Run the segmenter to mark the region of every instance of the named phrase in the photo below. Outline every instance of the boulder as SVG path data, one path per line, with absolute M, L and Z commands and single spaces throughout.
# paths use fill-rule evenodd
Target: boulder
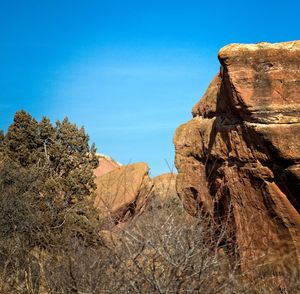
M 142 162 L 119 167 L 95 179 L 95 182 L 97 186 L 95 201 L 95 205 L 99 210 L 103 219 L 109 220 L 110 223 L 115 224 L 126 221 L 133 217 L 141 214 L 146 209 L 153 191 L 153 184 L 148 175 L 149 169 L 146 163 Z
M 167 202 L 172 201 L 172 199 L 177 200 L 178 197 L 177 194 L 175 186 L 176 180 L 176 174 L 172 173 L 167 173 L 159 175 L 153 178 L 154 189 L 154 193 L 155 197 L 159 200 L 159 202 L 163 204 Z
M 101 176 L 121 166 L 121 164 L 117 162 L 109 156 L 101 154 L 97 154 L 97 155 L 99 159 L 99 164 L 97 168 L 95 169 L 94 170 L 94 175 L 97 177 Z
M 268 260 L 275 256 L 288 257 L 287 262 L 299 265 L 300 261 L 300 141 L 300 41 L 275 44 L 263 43 L 249 45 L 233 44 L 220 49 L 219 56 L 221 67 L 219 72 L 200 101 L 192 108 L 193 119 L 178 128 L 174 137 L 176 153 L 175 162 L 178 172 L 176 188 L 185 208 L 191 215 L 204 214 L 218 224 L 222 225 L 224 231 L 222 244 L 226 244 L 227 251 L 240 259 L 241 268 L 250 268 L 262 256 Z
M 183 208 L 182 202 L 178 196 L 176 189 L 176 179 L 177 175 L 173 173 L 165 173 L 155 177 L 152 179 L 154 186 L 153 192 L 153 196 L 151 200 L 151 205 L 149 206 L 149 210 L 155 213 L 157 212 L 157 209 L 162 209 L 167 214 L 171 213 L 175 213 L 178 215 L 185 215 L 188 219 L 192 219 L 186 212 Z

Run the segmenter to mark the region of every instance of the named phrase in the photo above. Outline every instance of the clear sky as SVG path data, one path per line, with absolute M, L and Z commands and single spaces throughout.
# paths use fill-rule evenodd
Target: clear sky
M 96 143 L 99 153 L 107 154 L 124 164 L 145 160 L 150 166 L 152 176 L 168 171 L 173 166 L 174 154 L 172 138 L 176 128 L 182 123 L 191 118 L 191 108 L 200 98 L 219 67 L 217 53 L 220 48 L 229 43 L 254 43 L 262 41 L 277 42 L 300 39 L 300 1 L 273 1 L 254 0 L 250 1 L 213 1 L 141 0 L 137 1 L 125 0 L 81 0 L 6 0 L 0 0 L 0 129 L 6 130 L 17 110 L 24 109 L 38 119 L 45 115 L 53 121 L 68 116 L 70 120 L 80 126 L 84 125 L 92 141 Z

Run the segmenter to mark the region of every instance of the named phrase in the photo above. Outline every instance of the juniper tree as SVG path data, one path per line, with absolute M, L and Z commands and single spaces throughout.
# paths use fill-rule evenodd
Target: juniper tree
M 66 193 L 66 198 L 71 201 L 75 198 L 82 199 L 85 195 L 89 195 L 91 190 L 95 189 L 95 185 L 93 179 L 93 168 L 97 167 L 98 161 L 96 155 L 96 149 L 94 145 L 90 148 L 88 144 L 89 138 L 83 127 L 78 129 L 76 125 L 69 122 L 68 118 L 65 118 L 62 122 L 58 121 L 56 122 L 54 143 L 54 147 L 52 148 L 53 154 L 50 152 L 50 158 L 52 165 L 64 192 Z
M 53 126 L 48 118 L 44 117 L 39 123 L 29 114 L 24 111 L 18 111 L 15 115 L 13 122 L 4 138 L 3 152 L 5 156 L 25 167 L 34 166 L 44 168 L 45 180 L 44 184 L 45 188 L 45 194 L 50 193 L 55 193 L 64 198 L 66 205 L 78 200 L 82 200 L 85 196 L 89 196 L 95 188 L 93 177 L 93 169 L 97 166 L 98 162 L 96 155 L 96 149 L 94 145 L 89 146 L 89 138 L 83 127 L 79 128 L 76 125 L 69 122 L 67 117 L 61 122 L 59 121 Z
M 88 143 L 89 139 L 84 128 L 78 128 L 67 119 L 52 125 L 49 119 L 44 116 L 39 123 L 29 114 L 24 111 L 18 111 L 15 115 L 13 122 L 9 127 L 7 133 L 0 132 L 0 293 L 37 293 L 41 283 L 41 272 L 45 272 L 45 265 L 48 271 L 57 272 L 56 264 L 50 266 L 48 260 L 52 260 L 67 263 L 74 244 L 78 244 L 76 248 L 98 248 L 101 244 L 99 237 L 100 224 L 98 218 L 98 213 L 93 206 L 92 196 L 94 189 L 93 170 L 97 165 L 96 149 L 94 145 L 90 147 Z M 29 292 L 28 284 L 33 287 Z
M 3 152 L 4 140 L 4 133 L 1 129 L 0 132 L 0 161 L 3 156 Z
M 4 152 L 11 158 L 18 162 L 23 166 L 27 166 L 32 163 L 36 161 L 35 157 L 37 148 L 37 135 L 38 125 L 37 120 L 33 119 L 31 115 L 22 110 L 15 113 L 13 123 L 9 127 L 4 139 Z

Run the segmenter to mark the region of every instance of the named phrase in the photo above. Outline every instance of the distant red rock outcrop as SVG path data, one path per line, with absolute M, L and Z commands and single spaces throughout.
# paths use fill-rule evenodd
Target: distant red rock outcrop
M 145 163 L 142 162 L 119 167 L 95 179 L 95 182 L 97 186 L 96 192 L 95 205 L 99 210 L 103 218 L 108 219 L 111 224 L 117 224 L 126 221 L 135 216 L 137 216 L 144 212 L 153 194 L 153 184 L 149 176 L 149 166 Z
M 159 175 L 154 178 L 153 179 L 154 189 L 154 193 L 155 197 L 157 197 L 161 203 L 163 203 L 169 200 L 174 198 L 176 199 L 178 198 L 175 186 L 176 180 L 176 174 L 172 173 L 167 173 Z
M 99 159 L 99 163 L 98 167 L 94 170 L 94 175 L 97 177 L 101 176 L 121 166 L 121 164 L 117 162 L 110 157 L 105 155 L 99 154 L 97 154 L 97 155 Z
M 187 211 L 192 215 L 203 213 L 212 217 L 214 221 L 227 227 L 223 242 L 227 244 L 227 248 L 240 258 L 242 269 L 251 266 L 252 260 L 259 256 L 275 256 L 279 257 L 288 256 L 288 262 L 299 265 L 300 261 L 300 93 L 300 41 L 274 44 L 262 43 L 251 45 L 234 44 L 224 47 L 219 53 L 221 69 L 202 98 L 193 109 L 193 119 L 178 128 L 174 137 L 176 152 L 176 166 L 178 170 L 177 183 L 177 191 Z

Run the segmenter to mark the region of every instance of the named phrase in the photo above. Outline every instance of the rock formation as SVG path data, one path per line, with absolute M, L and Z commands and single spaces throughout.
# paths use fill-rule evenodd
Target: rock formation
M 94 175 L 97 177 L 101 176 L 121 166 L 121 164 L 117 162 L 110 157 L 106 155 L 101 154 L 97 154 L 97 155 L 99 159 L 99 163 L 98 167 L 94 170 Z
M 153 192 L 153 184 L 149 177 L 148 173 L 149 169 L 147 164 L 142 162 L 119 167 L 95 179 L 95 182 L 97 186 L 96 192 L 95 205 L 100 210 L 102 218 L 109 220 L 110 223 L 115 224 L 126 221 L 127 220 L 134 216 L 140 215 L 146 208 L 151 196 Z
M 240 258 L 241 268 L 248 268 L 252 261 L 263 255 L 267 258 L 289 256 L 288 261 L 299 265 L 300 261 L 300 93 L 300 41 L 274 44 L 262 43 L 251 45 L 232 44 L 221 49 L 218 56 L 221 64 L 220 70 L 201 99 L 192 109 L 193 119 L 178 128 L 174 137 L 176 156 L 175 162 L 178 172 L 176 185 L 177 191 L 184 204 L 185 209 L 192 215 L 203 213 L 218 223 L 223 224 L 226 231 L 224 243 L 228 245 L 228 250 Z
M 163 204 L 164 203 L 170 201 L 173 199 L 177 200 L 178 197 L 177 194 L 175 186 L 176 180 L 176 174 L 172 173 L 167 173 L 159 175 L 154 178 L 153 177 L 154 190 L 154 194 L 158 201 Z

